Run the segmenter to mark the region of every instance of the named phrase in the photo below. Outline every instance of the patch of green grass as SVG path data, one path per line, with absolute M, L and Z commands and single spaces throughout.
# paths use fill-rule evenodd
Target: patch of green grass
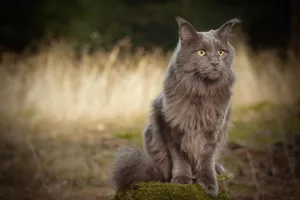
M 288 135 L 298 133 L 300 132 L 300 118 L 296 113 L 297 107 L 294 106 L 286 107 L 282 105 L 276 107 L 273 105 L 264 103 L 266 104 L 261 104 L 252 106 L 239 112 L 235 111 L 235 116 L 232 121 L 232 125 L 229 131 L 229 140 L 247 145 L 247 146 L 258 147 L 266 146 L 266 144 L 271 144 L 277 141 L 282 139 L 282 137 Z M 246 120 L 240 119 L 251 112 L 256 112 L 255 116 Z M 243 113 L 243 115 L 240 114 Z
M 275 109 L 279 107 L 278 105 L 270 102 L 262 102 L 248 106 L 240 108 L 233 108 L 233 119 L 235 120 L 239 120 L 244 117 L 248 115 L 250 115 L 253 117 L 254 115 L 259 116 L 264 113 L 273 112 L 274 112 Z
M 127 131 L 123 132 L 120 132 L 115 134 L 115 138 L 130 140 L 130 142 L 131 142 L 136 145 L 139 146 L 143 145 L 142 144 L 142 131 Z
M 276 104 L 270 102 L 262 101 L 264 102 L 260 102 L 249 106 L 242 109 L 240 110 L 243 111 L 251 110 L 253 111 L 260 112 L 267 109 L 271 109 L 277 106 L 276 105 Z

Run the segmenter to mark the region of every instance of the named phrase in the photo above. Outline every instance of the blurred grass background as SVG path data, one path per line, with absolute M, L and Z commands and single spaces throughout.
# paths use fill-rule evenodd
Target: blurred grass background
M 296 1 L 219 1 L 215 0 L 195 1 L 116 1 L 44 1 L 19 2 L 15 0 L 6 2 L 1 6 L 0 43 L 0 140 L 0 199 L 108 199 L 114 192 L 109 180 L 111 163 L 116 149 L 122 145 L 142 145 L 141 133 L 148 117 L 151 102 L 161 90 L 164 73 L 173 50 L 177 42 L 178 33 L 174 16 L 180 15 L 190 21 L 199 30 L 208 30 L 217 27 L 231 17 L 239 17 L 244 20 L 243 27 L 234 30 L 236 36 L 233 42 L 236 52 L 233 68 L 237 76 L 237 81 L 234 87 L 232 124 L 229 135 L 229 143 L 220 161 L 227 167 L 233 176 L 230 182 L 231 199 L 297 199 L 299 195 L 300 161 L 300 101 L 299 78 L 300 74 L 299 47 L 299 15 Z

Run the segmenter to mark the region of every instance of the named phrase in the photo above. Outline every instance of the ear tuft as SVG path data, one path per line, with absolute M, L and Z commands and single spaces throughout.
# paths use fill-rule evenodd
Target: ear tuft
M 194 39 L 196 39 L 198 36 L 198 34 L 194 27 L 186 20 L 184 18 L 177 16 L 175 18 L 178 24 L 179 28 L 179 34 L 181 41 L 182 44 L 187 44 Z
M 231 30 L 234 26 L 236 24 L 243 23 L 241 22 L 243 21 L 238 18 L 234 18 L 232 19 L 231 19 L 226 22 L 216 31 L 219 36 L 227 40 L 228 37 L 231 36 Z
M 180 26 L 185 23 L 190 23 L 188 21 L 183 18 L 179 16 L 176 16 L 175 19 L 177 22 L 179 26 Z
M 230 19 L 230 20 L 225 23 L 228 23 L 235 24 L 242 23 L 242 20 L 238 18 L 232 18 L 234 19 Z

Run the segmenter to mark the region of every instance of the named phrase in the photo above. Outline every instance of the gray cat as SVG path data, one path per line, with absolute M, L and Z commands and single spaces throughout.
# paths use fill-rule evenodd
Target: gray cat
M 144 149 L 138 149 L 131 147 L 124 147 L 119 150 L 113 169 L 113 182 L 118 188 L 131 187 L 137 182 L 145 182 L 154 181 L 184 184 L 199 183 L 210 195 L 218 196 L 218 186 L 215 174 L 224 172 L 223 167 L 215 162 L 219 151 L 225 144 L 231 112 L 231 90 L 235 80 L 235 76 L 231 68 L 235 53 L 234 48 L 228 43 L 232 27 L 241 21 L 237 19 L 231 19 L 218 29 L 207 32 L 197 32 L 189 22 L 180 17 L 176 17 L 179 27 L 179 41 L 168 67 L 164 81 L 162 93 L 152 102 L 152 110 L 149 122 L 143 133 Z

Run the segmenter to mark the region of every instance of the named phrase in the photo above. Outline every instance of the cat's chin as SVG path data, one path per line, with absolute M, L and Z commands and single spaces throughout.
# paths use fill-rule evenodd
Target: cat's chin
M 204 78 L 204 82 L 210 84 L 216 83 L 221 80 L 222 76 L 208 76 Z

